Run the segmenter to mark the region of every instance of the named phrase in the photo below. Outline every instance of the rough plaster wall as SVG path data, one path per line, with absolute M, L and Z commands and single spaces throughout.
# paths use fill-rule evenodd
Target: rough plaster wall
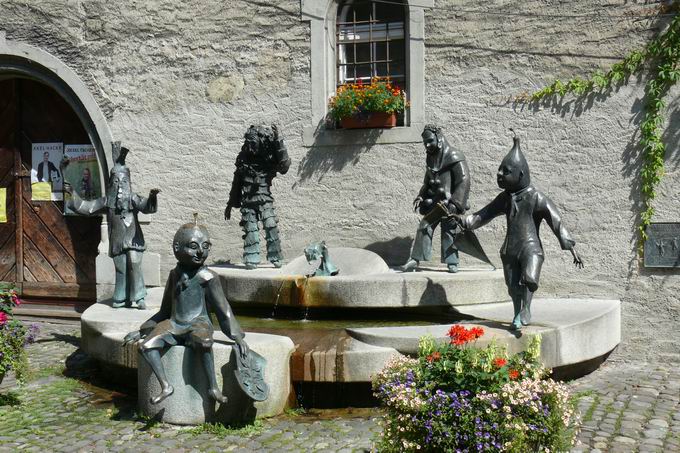
M 145 230 L 150 250 L 161 253 L 164 274 L 174 263 L 169 244 L 176 228 L 198 210 L 213 234 L 213 258 L 240 261 L 241 241 L 237 218 L 225 224 L 222 214 L 243 132 L 250 123 L 280 123 L 294 163 L 288 175 L 277 177 L 274 188 L 285 255 L 291 260 L 311 240 L 325 239 L 331 244 L 389 250 L 392 259 L 404 259 L 419 218 L 410 209 L 423 174 L 423 148 L 412 144 L 303 149 L 300 132 L 310 121 L 310 25 L 299 20 L 299 2 L 290 0 L 272 2 L 203 0 L 193 2 L 161 1 L 4 1 L 0 5 L 6 38 L 32 44 L 50 52 L 72 67 L 88 85 L 110 122 L 114 137 L 129 146 L 135 191 L 142 193 L 153 187 L 161 187 L 159 210 Z M 646 8 L 643 2 L 609 1 L 479 1 L 436 1 L 437 10 L 426 10 L 426 118 L 444 126 L 450 142 L 467 153 L 473 177 L 471 204 L 476 209 L 495 196 L 495 168 L 512 143 L 507 127 L 518 129 L 535 184 L 552 198 L 560 208 L 586 262 L 585 270 L 573 270 L 569 253 L 560 251 L 556 240 L 544 229 L 546 260 L 539 295 L 590 295 L 623 298 L 624 352 L 679 361 L 677 336 L 680 280 L 676 271 L 648 271 L 639 269 L 635 253 L 635 223 L 639 199 L 636 188 L 640 157 L 636 144 L 644 79 L 601 97 L 526 109 L 507 102 L 513 95 L 542 86 L 556 77 L 583 76 L 598 68 L 604 68 L 651 37 L 660 24 L 650 20 L 605 17 Z M 670 105 L 669 167 L 657 204 L 659 221 L 678 221 L 678 108 Z M 500 218 L 478 233 L 495 263 L 506 227 Z M 461 13 L 461 9 L 538 14 L 537 17 Z M 579 18 L 548 17 L 544 14 L 584 14 Z

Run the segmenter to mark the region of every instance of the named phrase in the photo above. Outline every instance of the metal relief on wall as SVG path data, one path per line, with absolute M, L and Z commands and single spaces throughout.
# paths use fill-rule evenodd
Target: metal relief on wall
M 652 223 L 647 228 L 647 232 L 648 238 L 645 242 L 644 249 L 644 266 L 655 268 L 680 268 L 680 223 L 672 223 Z

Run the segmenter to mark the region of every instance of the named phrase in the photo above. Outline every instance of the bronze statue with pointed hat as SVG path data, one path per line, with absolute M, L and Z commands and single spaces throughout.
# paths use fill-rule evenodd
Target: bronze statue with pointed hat
M 426 152 L 426 170 L 423 184 L 414 202 L 414 207 L 423 217 L 418 227 L 409 259 L 400 269 L 405 272 L 416 270 L 420 262 L 430 260 L 432 255 L 432 242 L 435 228 L 441 224 L 441 261 L 446 264 L 450 273 L 458 272 L 459 256 L 455 243 L 458 225 L 448 214 L 462 214 L 469 208 L 468 199 L 471 181 L 470 174 L 465 157 L 462 152 L 450 146 L 439 126 L 429 124 L 424 127 L 422 137 Z
M 172 394 L 175 390 L 169 383 L 161 359 L 161 351 L 175 345 L 183 345 L 194 348 L 199 356 L 209 384 L 208 394 L 218 403 L 226 403 L 226 399 L 217 385 L 212 348 L 213 342 L 213 327 L 209 314 L 210 310 L 215 314 L 220 327 L 224 334 L 236 343 L 238 363 L 251 363 L 247 359 L 256 353 L 250 351 L 244 339 L 245 335 L 238 323 L 226 298 L 217 275 L 204 265 L 210 251 L 211 245 L 209 234 L 205 226 L 199 225 L 195 216 L 194 222 L 182 225 L 175 234 L 173 241 L 173 249 L 177 262 L 176 267 L 170 271 L 165 288 L 160 310 L 142 325 L 139 330 L 131 332 L 125 337 L 124 344 L 141 341 L 139 348 L 143 358 L 149 363 L 161 386 L 161 393 L 151 398 L 152 404 L 157 404 Z
M 497 184 L 503 191 L 494 200 L 474 214 L 458 218 L 462 226 L 467 229 L 476 229 L 486 224 L 499 215 L 506 214 L 507 230 L 505 240 L 500 251 L 507 288 L 513 302 L 514 312 L 511 328 L 517 330 L 530 323 L 531 317 L 530 307 L 534 292 L 538 289 L 540 273 L 544 258 L 543 249 L 539 235 L 539 226 L 544 219 L 557 238 L 563 250 L 570 250 L 576 267 L 583 268 L 583 262 L 574 249 L 575 242 L 563 224 L 561 216 L 553 202 L 544 194 L 531 185 L 528 163 L 520 148 L 520 139 L 514 135 L 512 148 L 502 161 L 497 174 Z
M 145 302 L 146 292 L 142 268 L 142 260 L 146 245 L 138 219 L 138 213 L 150 214 L 157 212 L 157 195 L 160 189 L 151 189 L 147 198 L 132 192 L 130 171 L 125 162 L 129 149 L 120 146 L 120 142 L 116 142 L 111 144 L 114 163 L 110 173 L 106 195 L 92 200 L 84 200 L 68 185 L 64 188 L 71 196 L 67 202 L 70 209 L 82 215 L 94 215 L 106 212 L 109 235 L 109 256 L 114 260 L 115 274 L 115 284 L 113 298 L 113 308 L 130 307 L 134 304 L 140 309 L 146 308 Z

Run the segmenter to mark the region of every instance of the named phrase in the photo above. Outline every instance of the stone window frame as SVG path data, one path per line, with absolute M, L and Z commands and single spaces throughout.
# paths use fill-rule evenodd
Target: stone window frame
M 312 125 L 303 127 L 303 145 L 307 147 L 318 146 L 333 146 L 365 144 L 368 142 L 385 144 L 394 143 L 415 143 L 421 141 L 421 133 L 425 122 L 424 103 L 424 8 L 432 8 L 435 0 L 418 0 L 417 4 L 411 0 L 404 0 L 408 10 L 406 48 L 408 83 L 406 90 L 409 97 L 410 106 L 406 120 L 407 125 L 388 129 L 362 129 L 356 130 L 326 129 L 325 124 L 328 100 L 336 88 L 336 56 L 335 33 L 338 0 L 301 0 L 301 20 L 310 22 L 311 119 Z

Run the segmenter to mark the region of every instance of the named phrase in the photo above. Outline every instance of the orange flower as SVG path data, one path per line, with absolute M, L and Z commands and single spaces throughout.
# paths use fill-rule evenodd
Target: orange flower
M 518 378 L 519 376 L 519 372 L 516 370 L 513 369 L 509 371 L 509 376 L 511 380 L 514 380 Z
M 499 357 L 497 358 L 495 358 L 493 362 L 494 366 L 498 368 L 501 368 L 507 364 L 507 360 L 503 358 Z

